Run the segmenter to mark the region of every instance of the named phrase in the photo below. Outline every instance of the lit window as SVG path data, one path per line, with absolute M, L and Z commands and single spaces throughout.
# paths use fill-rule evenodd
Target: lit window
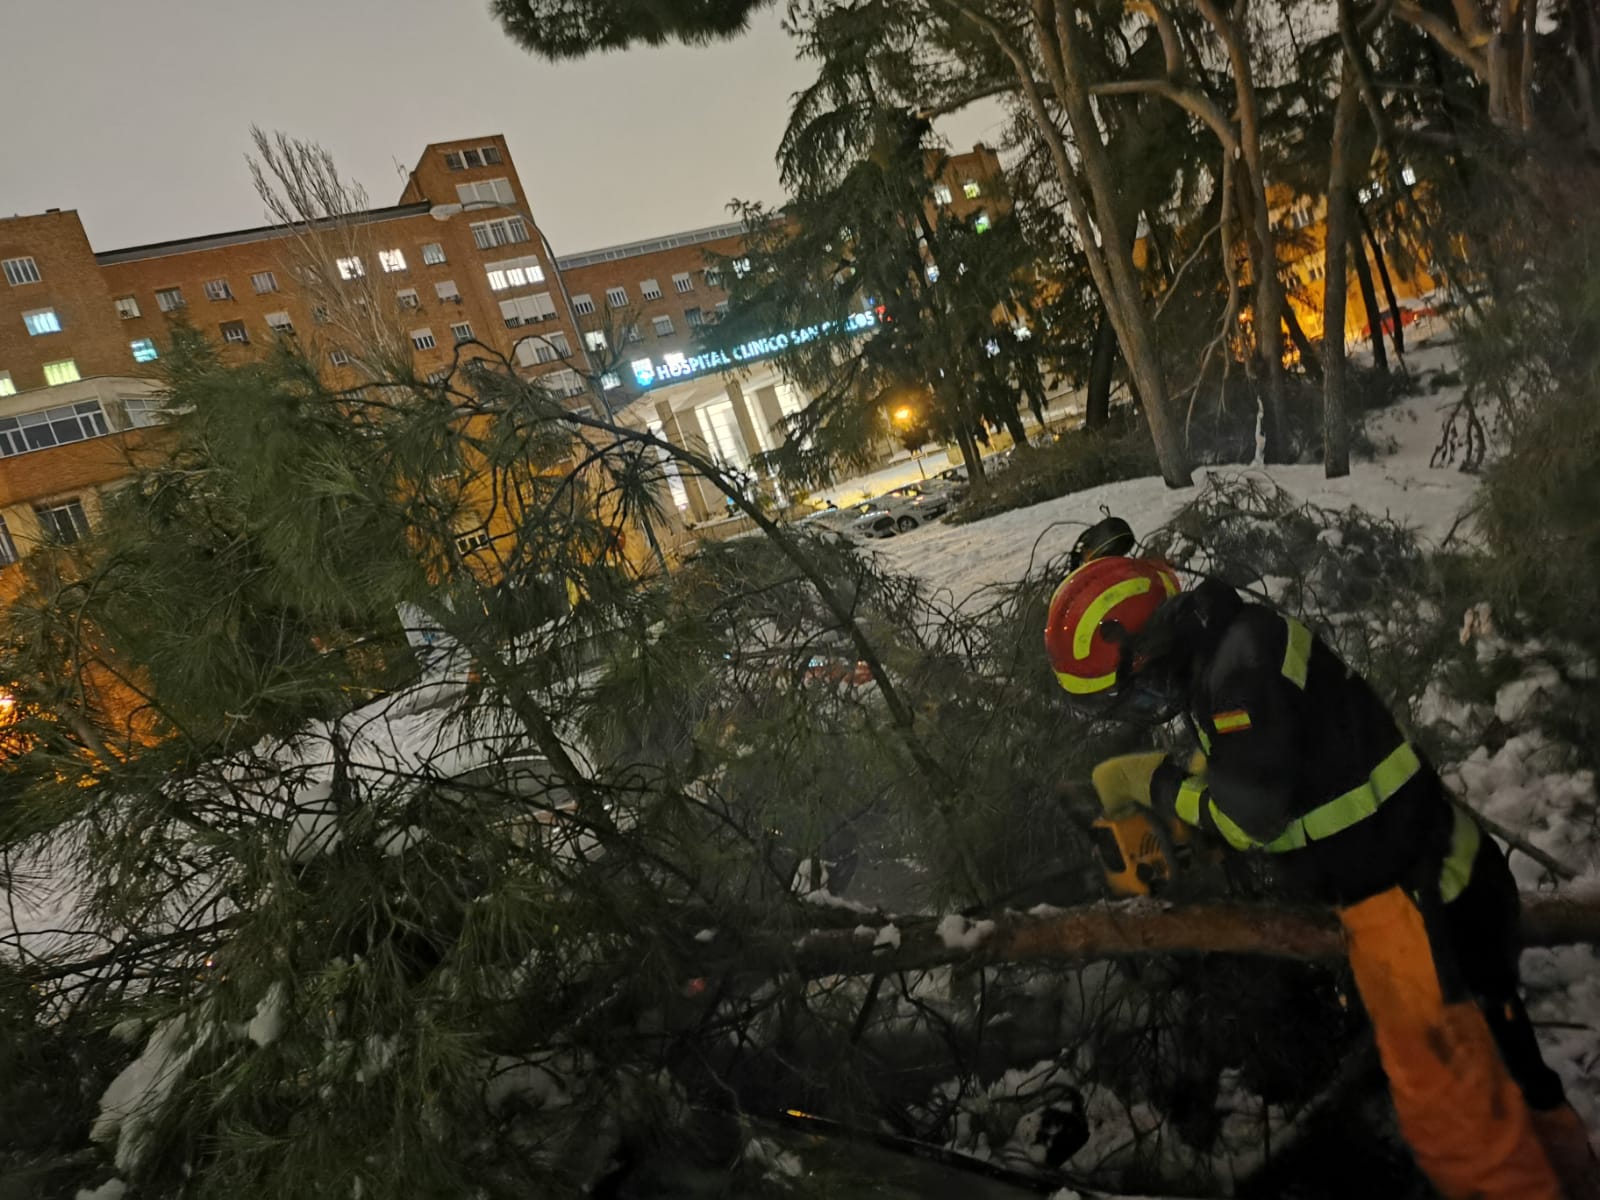
M 330 352 L 330 362 L 336 367 L 342 367 L 350 364 L 350 357 L 347 351 L 340 349 L 335 349 Z
M 132 341 L 130 345 L 133 359 L 140 364 L 154 361 L 159 357 L 157 349 L 152 339 L 145 338 Z
M 737 277 L 745 277 L 751 270 L 751 260 L 747 257 L 743 257 L 733 261 L 733 269 Z
M 160 289 L 155 292 L 160 312 L 172 312 L 185 307 L 185 302 L 180 288 L 170 288 L 168 289 Z
M 233 298 L 230 287 L 226 279 L 214 279 L 206 282 L 203 286 L 207 298 L 213 301 L 225 301 Z
M 642 335 L 637 324 L 628 324 L 622 331 L 624 339 L 628 344 L 638 343 L 642 341 Z
M 457 286 L 453 280 L 436 281 L 435 288 L 438 299 L 442 302 L 459 302 L 460 296 Z
M 0 456 L 11 456 L 106 435 L 109 430 L 99 401 L 86 401 L 71 405 L 64 405 L 0 420 Z
M 115 302 L 116 311 L 121 319 L 130 319 L 139 317 L 141 313 L 136 298 L 131 296 L 118 298 Z
M 605 332 L 597 330 L 585 332 L 584 338 L 585 344 L 588 350 L 596 352 L 603 352 L 608 346 Z
M 1402 182 L 1407 186 L 1411 186 L 1416 183 L 1417 177 L 1413 168 L 1408 165 L 1402 168 L 1401 175 Z
M 688 325 L 692 328 L 700 328 L 705 324 L 703 310 L 698 307 L 692 307 L 685 310 L 685 318 Z
M 515 259 L 486 263 L 485 268 L 488 281 L 492 290 L 498 291 L 540 283 L 545 279 L 544 273 L 536 257 L 526 256 Z
M 978 233 L 983 233 L 989 230 L 991 226 L 990 217 L 986 211 L 982 211 L 975 217 L 973 225 L 974 230 Z
M 25 326 L 32 337 L 51 333 L 60 332 L 62 328 L 59 316 L 54 309 L 46 308 L 22 313 Z
M 91 530 L 80 500 L 73 498 L 53 505 L 36 506 L 34 511 L 38 520 L 42 539 L 46 541 L 64 545 L 74 543 L 88 536 Z
M 280 311 L 265 314 L 265 322 L 273 332 L 280 335 L 293 335 L 295 331 L 292 320 L 287 312 Z
M 628 296 L 625 287 L 607 288 L 606 297 L 608 306 L 612 308 L 622 308 L 628 304 Z
M 571 299 L 574 311 L 580 315 L 593 315 L 596 311 L 596 306 L 590 294 L 574 294 Z
M 0 264 L 9 285 L 14 286 L 40 282 L 41 276 L 34 257 L 22 256 L 3 260 Z
M 364 266 L 361 259 L 355 256 L 337 258 L 336 265 L 341 279 L 350 280 L 362 277 L 365 273 Z
M 601 375 L 601 385 L 604 390 L 612 390 L 621 386 L 621 379 L 615 372 L 607 372 Z
M 953 194 L 951 189 L 947 184 L 940 182 L 933 185 L 933 195 L 936 202 L 942 205 L 949 205 L 953 200 Z
M 423 328 L 411 331 L 410 338 L 416 350 L 429 350 L 435 348 L 436 342 L 431 330 L 427 328 Z
M 121 397 L 126 416 L 126 428 L 142 428 L 164 423 L 165 413 L 161 400 L 154 397 Z
M 996 357 L 1000 355 L 1001 351 L 1001 347 L 998 339 L 990 338 L 985 343 L 985 350 L 988 357 Z
M 668 316 L 656 316 L 652 321 L 655 336 L 660 337 L 672 336 L 674 330 L 672 319 Z
M 940 277 L 940 270 L 937 264 L 929 263 L 925 269 L 926 277 L 929 283 L 937 282 Z
M 243 321 L 229 321 L 220 323 L 219 328 L 224 342 L 234 344 L 249 344 L 249 336 Z
M 397 291 L 397 301 L 401 309 L 416 309 L 420 307 L 420 301 L 416 288 L 405 288 Z
M 518 215 L 494 220 L 472 223 L 471 228 L 475 244 L 480 249 L 489 249 L 504 245 L 527 242 L 531 239 L 526 223 Z
M 964 197 L 968 199 L 974 199 L 979 198 L 982 193 L 979 183 L 975 180 L 970 179 L 963 182 L 962 189 Z
M 274 271 L 261 271 L 253 273 L 251 277 L 252 287 L 256 294 L 267 294 L 278 291 L 278 285 Z
M 658 281 L 652 278 L 640 281 L 641 294 L 643 299 L 648 301 L 661 299 L 663 294 L 659 286 Z M 622 303 L 626 303 L 625 295 Z
M 0 566 L 15 564 L 19 559 L 19 555 L 4 518 L 0 518 Z
M 421 247 L 422 262 L 427 265 L 437 265 L 446 262 L 446 256 L 441 243 L 428 243 Z
M 43 368 L 46 384 L 52 386 L 73 382 L 81 378 L 74 360 L 69 359 L 45 364 Z
M 455 344 L 460 344 L 471 341 L 473 337 L 473 331 L 470 322 L 461 322 L 450 325 Z
M 378 256 L 381 268 L 386 273 L 392 273 L 404 271 L 408 268 L 403 253 L 398 247 L 379 251 Z
M 675 273 L 672 278 L 676 291 L 681 294 L 692 292 L 694 289 L 694 284 L 691 275 L 687 273 Z
M 8 396 L 16 394 L 16 388 L 9 371 L 0 371 L 0 396 Z
M 712 288 L 720 288 L 722 284 L 721 272 L 719 268 L 712 267 L 708 267 L 703 272 L 706 285 Z
M 514 204 L 516 200 L 515 193 L 507 177 L 497 178 L 456 185 L 460 203 L 465 206 L 489 204 Z

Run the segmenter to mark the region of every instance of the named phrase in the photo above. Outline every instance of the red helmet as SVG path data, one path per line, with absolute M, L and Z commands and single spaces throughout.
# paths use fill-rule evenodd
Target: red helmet
M 1052 597 L 1045 632 L 1045 645 L 1058 681 L 1072 695 L 1083 698 L 1105 695 L 1117 686 L 1124 640 L 1142 629 L 1160 605 L 1180 590 L 1178 579 L 1169 566 L 1153 560 L 1112 556 L 1090 560 L 1067 576 Z

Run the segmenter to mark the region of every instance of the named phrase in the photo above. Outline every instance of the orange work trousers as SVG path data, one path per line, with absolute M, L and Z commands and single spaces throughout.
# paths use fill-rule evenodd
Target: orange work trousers
M 1423 1172 L 1446 1200 L 1562 1200 L 1562 1188 L 1537 1135 L 1525 1098 L 1507 1070 L 1481 1010 L 1473 1002 L 1446 1003 L 1421 912 L 1405 890 L 1395 887 L 1339 912 L 1348 936 L 1348 954 L 1358 989 L 1371 1021 L 1402 1132 Z

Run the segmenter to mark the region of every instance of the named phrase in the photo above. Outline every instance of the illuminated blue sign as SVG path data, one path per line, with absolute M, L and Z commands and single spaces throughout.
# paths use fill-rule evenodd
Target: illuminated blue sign
M 635 380 L 640 388 L 687 379 L 709 372 L 768 357 L 836 332 L 853 333 L 877 325 L 878 319 L 873 311 L 861 311 L 841 321 L 828 321 L 789 332 L 755 339 L 737 346 L 730 352 L 715 350 L 691 356 L 680 354 L 667 355 L 658 361 L 647 358 L 635 359 L 631 364 Z

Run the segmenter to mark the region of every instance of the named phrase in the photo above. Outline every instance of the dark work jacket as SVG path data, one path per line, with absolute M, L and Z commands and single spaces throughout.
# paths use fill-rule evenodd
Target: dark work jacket
M 1389 711 L 1370 686 L 1318 638 L 1311 641 L 1303 688 L 1284 672 L 1290 627 L 1283 616 L 1266 606 L 1242 601 L 1230 586 L 1211 579 L 1164 605 L 1134 648 L 1147 659 L 1139 668 L 1165 677 L 1184 691 L 1186 715 L 1208 757 L 1199 804 L 1199 826 L 1216 831 L 1212 805 L 1256 842 L 1269 843 L 1296 819 L 1359 786 L 1405 741 Z M 1372 814 L 1329 837 L 1271 855 L 1290 880 L 1324 902 L 1346 906 L 1398 885 L 1413 889 L 1429 887 L 1449 850 L 1453 815 L 1447 794 L 1433 767 L 1424 760 L 1414 774 Z M 1173 814 L 1186 771 L 1168 763 L 1152 782 L 1152 801 L 1160 811 Z

